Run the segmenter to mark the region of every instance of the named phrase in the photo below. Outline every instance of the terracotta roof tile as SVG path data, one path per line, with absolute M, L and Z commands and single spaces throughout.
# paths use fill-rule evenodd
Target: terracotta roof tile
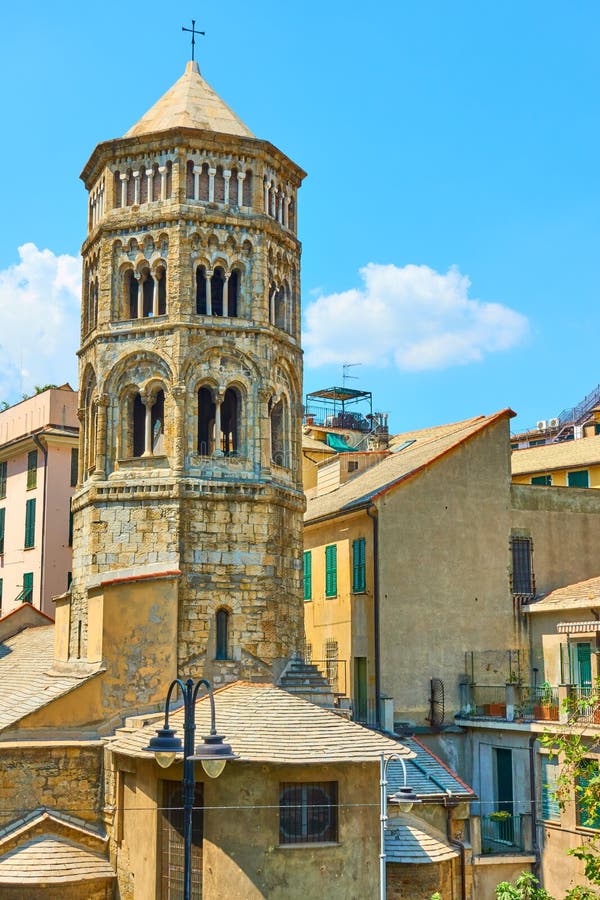
M 592 607 L 600 607 L 600 577 L 596 577 L 555 589 L 536 601 L 528 604 L 524 609 L 529 613 L 547 612 L 563 609 L 588 609 Z
M 593 436 L 575 440 L 549 444 L 513 451 L 511 457 L 512 475 L 518 475 L 549 471 L 554 469 L 573 468 L 600 463 L 600 436 Z

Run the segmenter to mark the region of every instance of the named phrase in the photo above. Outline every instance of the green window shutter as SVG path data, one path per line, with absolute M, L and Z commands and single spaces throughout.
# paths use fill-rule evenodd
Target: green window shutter
M 34 489 L 37 484 L 37 476 L 38 454 L 37 450 L 33 450 L 28 453 L 27 476 L 27 490 Z
M 330 545 L 325 548 L 325 593 L 326 597 L 335 597 L 337 594 L 337 545 Z
M 591 781 L 597 779 L 599 775 L 598 761 L 594 760 L 590 760 L 583 763 L 580 771 L 575 780 L 576 788 L 576 816 L 577 824 L 583 827 L 598 830 L 600 830 L 600 809 L 596 808 L 590 810 L 581 795 L 581 792 L 587 788 Z
M 541 763 L 542 798 L 542 819 L 550 821 L 560 821 L 560 806 L 555 794 L 557 786 L 558 766 L 558 761 L 555 759 L 550 759 L 546 756 L 541 756 Z
M 576 471 L 569 471 L 567 474 L 567 485 L 569 486 L 583 488 L 589 488 L 589 474 L 588 470 L 578 470 Z
M 539 475 L 531 477 L 531 484 L 533 485 L 552 486 L 552 475 Z
M 28 573 L 23 573 L 23 589 L 21 597 L 22 601 L 32 603 L 33 587 L 33 573 L 32 572 Z
M 366 560 L 365 556 L 366 550 L 366 543 L 365 538 L 360 538 L 353 541 L 352 547 L 353 549 L 353 592 L 364 592 L 366 588 Z
M 26 502 L 25 530 L 24 545 L 24 549 L 32 548 L 35 543 L 35 529 L 36 507 L 36 499 L 31 499 Z
M 7 463 L 7 461 L 0 462 L 0 498 L 6 497 L 7 477 Z
M 0 555 L 4 554 L 4 548 L 5 526 L 5 508 L 1 508 L 0 511 Z
M 304 600 L 312 600 L 312 560 L 311 551 L 305 551 L 303 556 L 304 576 Z

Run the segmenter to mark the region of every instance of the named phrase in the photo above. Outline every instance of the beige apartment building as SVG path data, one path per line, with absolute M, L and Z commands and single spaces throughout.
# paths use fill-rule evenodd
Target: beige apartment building
M 51 599 L 67 590 L 71 568 L 71 534 L 70 501 L 77 479 L 78 436 L 77 393 L 67 383 L 59 388 L 49 388 L 5 410 L 0 413 L 0 614 L 5 615 L 26 601 L 50 615 L 55 615 Z

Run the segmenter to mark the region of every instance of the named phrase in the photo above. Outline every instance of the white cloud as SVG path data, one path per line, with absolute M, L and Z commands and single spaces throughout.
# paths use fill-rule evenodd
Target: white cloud
M 56 255 L 48 249 L 40 250 L 31 242 L 18 248 L 20 262 L 0 271 L 0 400 L 12 402 L 20 399 L 21 393 L 31 393 L 35 385 L 70 382 L 74 388 L 77 383 L 77 367 L 75 354 L 79 341 L 81 278 L 81 264 L 78 258 L 68 255 Z
M 355 362 L 381 366 L 393 364 L 403 371 L 421 371 L 446 368 L 481 360 L 488 353 L 510 349 L 526 337 L 529 326 L 526 317 L 504 305 L 469 298 L 470 279 L 453 266 L 443 275 L 426 266 L 409 265 L 402 267 L 369 263 L 359 271 L 364 287 L 322 296 L 309 303 L 305 311 L 305 327 L 303 339 L 307 364 L 313 367 L 330 363 Z

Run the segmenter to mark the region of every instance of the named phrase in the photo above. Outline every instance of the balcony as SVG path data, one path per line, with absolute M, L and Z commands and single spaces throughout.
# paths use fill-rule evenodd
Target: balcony
M 460 718 L 493 719 L 524 722 L 535 721 L 559 721 L 560 700 L 558 688 L 547 683 L 540 685 L 525 685 L 514 682 L 503 684 L 488 685 L 482 684 L 462 684 L 461 689 L 462 693 Z
M 484 855 L 490 854 L 497 855 L 521 853 L 528 852 L 531 834 L 531 816 L 527 814 L 512 815 L 507 812 L 499 811 L 486 816 L 482 816 L 480 820 L 481 828 L 481 850 Z

